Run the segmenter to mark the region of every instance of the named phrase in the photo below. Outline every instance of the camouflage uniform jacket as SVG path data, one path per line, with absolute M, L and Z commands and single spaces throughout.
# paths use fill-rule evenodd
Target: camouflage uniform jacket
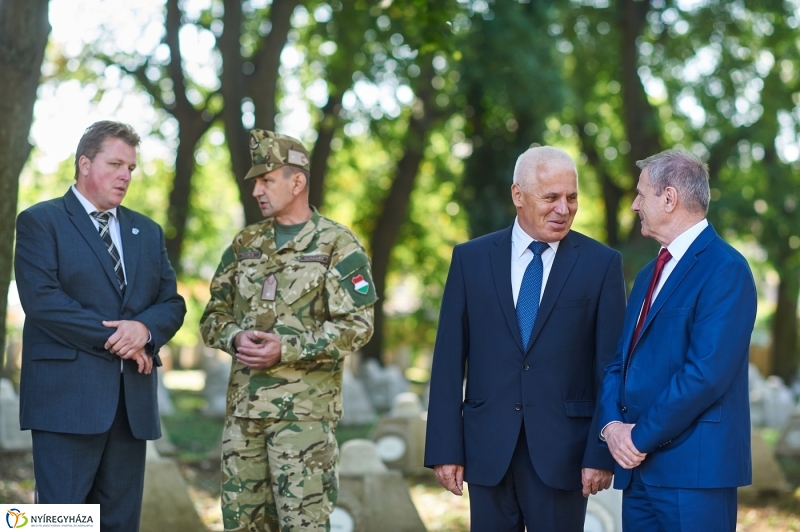
M 206 345 L 234 354 L 233 339 L 242 330 L 258 330 L 281 335 L 281 362 L 266 370 L 252 370 L 234 359 L 230 376 L 227 397 L 227 414 L 237 417 L 300 420 L 339 420 L 342 416 L 342 357 L 366 345 L 373 332 L 373 306 L 377 299 L 371 275 L 369 259 L 356 237 L 345 227 L 322 216 L 315 209 L 313 216 L 295 237 L 280 249 L 276 249 L 273 218 L 248 226 L 235 236 L 232 244 L 224 253 L 210 287 L 211 296 L 200 322 L 202 335 Z M 264 286 L 273 275 L 278 287 L 271 296 Z

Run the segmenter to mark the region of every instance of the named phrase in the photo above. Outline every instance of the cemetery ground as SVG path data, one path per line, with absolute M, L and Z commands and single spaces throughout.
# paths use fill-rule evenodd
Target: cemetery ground
M 221 420 L 207 418 L 201 414 L 206 401 L 200 392 L 172 390 L 175 414 L 164 418 L 165 426 L 176 449 L 175 459 L 187 484 L 190 496 L 202 520 L 210 531 L 222 530 L 219 503 L 219 444 L 222 428 Z M 779 461 L 795 493 L 763 495 L 757 498 L 740 496 L 737 532 L 767 532 L 800 531 L 800 459 L 783 459 Z M 469 509 L 467 497 L 459 498 L 443 491 L 431 475 L 406 478 L 414 502 L 428 530 L 453 532 L 469 530 Z M 0 453 L 0 504 L 33 502 L 33 470 L 30 452 Z M 336 432 L 340 443 L 353 438 L 368 438 L 372 427 L 340 427 Z M 768 445 L 774 445 L 777 439 L 777 430 L 763 430 L 762 434 Z

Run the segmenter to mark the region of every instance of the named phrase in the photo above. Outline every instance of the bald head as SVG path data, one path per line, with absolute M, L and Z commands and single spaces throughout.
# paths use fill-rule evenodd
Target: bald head
M 575 163 L 567 153 L 559 149 L 547 146 L 541 146 L 539 147 L 532 147 L 519 156 L 515 166 L 513 178 L 513 183 L 518 185 L 523 190 L 529 190 L 535 179 L 545 170 L 566 169 L 571 169 L 577 178 L 577 171 Z

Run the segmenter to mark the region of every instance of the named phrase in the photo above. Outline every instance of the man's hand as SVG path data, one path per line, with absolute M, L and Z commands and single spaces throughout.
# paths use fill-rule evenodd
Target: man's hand
M 434 471 L 437 479 L 441 486 L 457 496 L 461 496 L 463 493 L 463 480 L 464 466 L 462 465 L 444 464 L 446 465 L 434 465 Z
M 148 341 L 150 336 L 148 329 L 143 323 L 137 321 L 127 320 L 122 320 L 118 321 L 103 321 L 102 323 L 105 327 L 117 329 L 109 338 L 103 346 L 112 353 L 125 358 L 129 358 L 128 354 L 143 348 Z
M 595 495 L 600 491 L 610 488 L 613 474 L 611 471 L 601 470 L 590 468 L 584 468 L 581 470 L 582 476 L 582 483 L 583 487 L 582 492 L 584 497 L 588 497 L 590 494 Z
M 233 343 L 237 350 L 235 358 L 244 365 L 252 369 L 260 370 L 267 369 L 278 364 L 281 360 L 281 349 L 280 336 L 275 334 L 267 333 L 260 331 L 251 330 L 249 331 L 243 331 L 237 334 Z
M 120 358 L 134 360 L 137 364 L 139 373 L 150 374 L 152 370 L 153 360 L 151 356 L 147 354 L 143 348 L 133 351 L 131 351 L 126 355 Z
M 631 434 L 634 424 L 614 423 L 604 429 L 603 434 L 613 457 L 618 464 L 626 469 L 632 469 L 642 463 L 647 454 L 638 451 L 632 441 Z

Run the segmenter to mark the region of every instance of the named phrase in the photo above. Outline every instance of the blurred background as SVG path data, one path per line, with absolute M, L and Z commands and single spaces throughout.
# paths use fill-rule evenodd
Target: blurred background
M 509 225 L 515 216 L 509 195 L 514 160 L 533 143 L 566 149 L 579 164 L 580 209 L 573 227 L 622 251 L 628 283 L 659 247 L 642 236 L 630 208 L 638 175 L 635 161 L 671 147 L 689 150 L 709 163 L 712 194 L 709 218 L 719 233 L 748 258 L 757 282 L 760 308 L 751 346 L 751 395 L 755 425 L 771 456 L 775 448 L 787 483 L 765 500 L 762 493 L 739 513 L 742 530 L 800 530 L 793 490 L 800 482 L 800 467 L 793 458 L 800 436 L 791 432 L 798 393 L 798 297 L 800 293 L 800 37 L 800 0 L 483 0 L 28 0 L 0 0 L 0 294 L 2 364 L 0 374 L 7 381 L 2 423 L 16 419 L 10 402 L 18 382 L 23 314 L 14 284 L 13 247 L 15 214 L 37 202 L 64 194 L 74 179 L 74 150 L 85 127 L 100 119 L 116 119 L 131 124 L 143 136 L 138 167 L 124 204 L 155 219 L 166 230 L 167 250 L 189 308 L 183 328 L 166 349 L 162 388 L 172 412 L 162 412 L 176 457 L 206 526 L 217 527 L 219 487 L 214 455 L 221 430 L 218 411 L 227 380 L 229 356 L 203 348 L 197 325 L 219 257 L 238 229 L 261 218 L 247 182 L 249 128 L 271 129 L 300 138 L 312 153 L 311 201 L 323 214 L 351 227 L 370 251 L 378 296 L 375 335 L 364 351 L 349 361 L 350 381 L 365 414 L 340 427 L 340 438 L 373 437 L 400 392 L 415 392 L 424 406 L 440 299 L 453 245 Z M 406 471 L 415 501 L 430 530 L 466 530 L 466 502 L 443 499 L 428 478 Z M 14 502 L 32 493 L 28 456 L 19 450 L 1 455 L 0 501 Z M 438 499 L 445 505 L 426 517 L 421 501 Z

